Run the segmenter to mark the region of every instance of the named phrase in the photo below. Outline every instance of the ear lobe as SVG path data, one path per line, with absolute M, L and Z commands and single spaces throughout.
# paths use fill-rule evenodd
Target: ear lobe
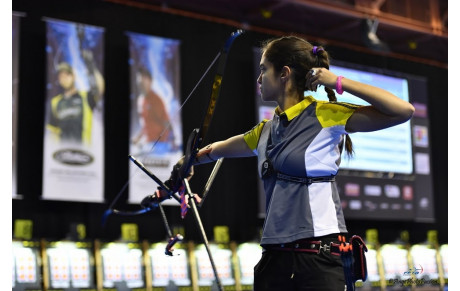
M 290 72 L 290 68 L 288 66 L 284 66 L 281 71 L 281 72 L 280 76 L 282 81 L 285 82 L 289 79 Z

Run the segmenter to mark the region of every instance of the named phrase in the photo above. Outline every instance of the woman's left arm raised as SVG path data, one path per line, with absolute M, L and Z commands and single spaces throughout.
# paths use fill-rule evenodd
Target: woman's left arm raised
M 366 132 L 379 130 L 400 124 L 409 120 L 412 116 L 415 110 L 412 104 L 401 99 L 388 91 L 377 87 L 352 80 L 345 77 L 341 79 L 342 90 L 362 99 L 371 105 L 359 107 L 347 121 L 346 128 L 347 132 Z M 316 89 L 318 85 L 323 85 L 332 89 L 336 89 L 337 76 L 330 71 L 324 68 L 314 68 L 315 74 L 312 76 L 311 70 L 307 75 L 307 81 L 311 81 L 311 88 Z

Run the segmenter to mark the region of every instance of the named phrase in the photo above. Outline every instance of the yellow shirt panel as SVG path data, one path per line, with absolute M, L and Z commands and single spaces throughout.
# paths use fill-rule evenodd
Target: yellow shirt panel
M 258 124 L 249 131 L 244 134 L 244 139 L 247 144 L 250 148 L 251 150 L 255 150 L 257 147 L 258 142 L 263 128 L 268 119 L 264 119 L 263 121 Z
M 340 103 L 321 101 L 317 101 L 316 114 L 319 121 L 323 128 L 339 125 L 345 125 L 348 119 L 354 112 L 359 106 L 353 104 L 345 103 Z

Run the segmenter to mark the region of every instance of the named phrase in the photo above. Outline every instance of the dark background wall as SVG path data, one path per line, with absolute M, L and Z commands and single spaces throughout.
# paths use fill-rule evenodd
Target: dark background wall
M 101 221 L 103 213 L 128 180 L 129 128 L 129 83 L 127 31 L 177 39 L 181 41 L 181 94 L 185 99 L 232 31 L 238 29 L 226 25 L 99 1 L 81 0 L 39 1 L 13 0 L 13 11 L 26 13 L 21 19 L 20 30 L 18 154 L 18 192 L 24 198 L 12 200 L 12 219 L 30 219 L 34 221 L 33 233 L 35 238 L 61 239 L 67 236 L 71 223 L 85 223 L 88 239 L 114 240 L 119 238 L 121 223 L 136 223 L 139 227 L 139 238 L 154 241 L 164 239 L 166 234 L 159 211 L 131 217 L 111 215 L 103 228 Z M 45 59 L 46 32 L 43 16 L 98 26 L 105 28 L 105 76 L 106 82 L 105 105 L 105 203 L 84 203 L 41 200 L 43 135 L 46 74 Z M 436 223 L 403 222 L 399 221 L 347 220 L 350 233 L 364 236 L 367 228 L 379 229 L 380 242 L 390 242 L 397 238 L 402 230 L 410 231 L 412 243 L 424 241 L 428 230 L 438 230 L 440 243 L 447 243 L 447 69 L 338 47 L 327 46 L 328 50 L 336 60 L 376 67 L 426 77 L 428 82 L 429 116 L 431 122 L 432 168 L 434 181 Z M 255 159 L 226 159 L 223 164 L 203 207 L 199 212 L 208 236 L 212 240 L 212 228 L 217 225 L 226 225 L 230 228 L 230 239 L 240 242 L 257 239 L 263 220 L 257 217 L 257 176 Z M 236 40 L 230 53 L 220 97 L 206 143 L 245 132 L 255 125 L 253 48 L 270 35 L 247 31 L 245 35 Z M 216 70 L 211 70 L 181 113 L 185 140 L 192 129 L 200 125 L 210 96 L 213 74 Z M 198 229 L 191 213 L 182 221 L 178 207 L 165 207 L 166 214 L 171 225 L 185 228 L 185 239 L 201 241 Z M 206 165 L 198 168 L 191 182 L 191 188 L 200 194 L 213 165 Z M 137 205 L 126 204 L 127 195 L 126 191 L 116 206 L 123 209 L 138 209 Z

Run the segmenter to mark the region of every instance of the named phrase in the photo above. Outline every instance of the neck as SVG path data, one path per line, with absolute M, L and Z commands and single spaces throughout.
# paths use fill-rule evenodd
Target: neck
M 295 84 L 293 80 L 292 81 L 293 76 L 289 77 L 286 82 L 282 83 L 282 86 L 281 93 L 278 99 L 278 103 L 279 107 L 283 112 L 293 106 L 302 101 L 304 96 L 303 97 L 303 92 L 299 92 L 295 86 Z
M 295 105 L 303 100 L 303 96 L 298 95 L 300 94 L 294 93 L 296 94 L 283 94 L 283 96 L 281 96 L 278 102 L 278 105 L 283 112 L 291 107 Z

